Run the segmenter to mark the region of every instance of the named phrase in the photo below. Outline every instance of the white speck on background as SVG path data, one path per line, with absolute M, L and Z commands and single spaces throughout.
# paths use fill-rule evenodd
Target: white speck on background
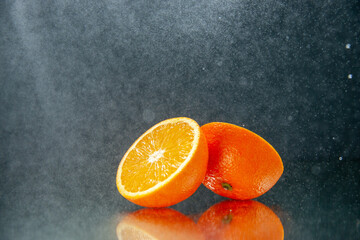
M 220 59 L 216 61 L 216 63 L 219 67 L 223 65 L 223 61 Z
M 339 158 L 340 161 L 344 159 L 343 158 L 341 155 Z
M 352 79 L 353 75 L 352 74 L 348 74 L 348 79 Z
M 351 44 L 349 43 L 348 43 L 345 45 L 346 49 L 350 49 L 351 48 Z

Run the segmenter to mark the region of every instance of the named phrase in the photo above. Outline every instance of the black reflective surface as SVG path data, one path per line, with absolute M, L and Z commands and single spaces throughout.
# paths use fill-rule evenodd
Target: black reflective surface
M 359 47 L 360 31 L 360 1 L 303 1 L 296 3 L 289 1 L 269 1 L 264 2 L 244 1 L 56 1 L 5 1 L 0 4 L 0 239 L 116 239 L 116 227 L 122 215 L 141 209 L 119 196 L 115 184 L 116 169 L 122 156 L 136 138 L 155 123 L 170 117 L 185 116 L 193 118 L 200 124 L 215 121 L 224 121 L 243 126 L 261 135 L 276 148 L 283 160 L 285 169 L 283 176 L 270 191 L 256 200 L 266 205 L 281 219 L 286 239 L 360 239 L 359 165 L 360 75 Z M 172 207 L 196 222 L 207 209 L 225 199 L 201 186 L 195 194 L 188 199 Z

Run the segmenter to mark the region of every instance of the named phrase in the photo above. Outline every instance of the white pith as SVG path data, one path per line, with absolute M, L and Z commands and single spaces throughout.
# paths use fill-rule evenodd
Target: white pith
M 149 156 L 148 162 L 152 163 L 157 161 L 164 156 L 165 150 L 161 149 L 159 150 L 158 150 L 153 153 Z

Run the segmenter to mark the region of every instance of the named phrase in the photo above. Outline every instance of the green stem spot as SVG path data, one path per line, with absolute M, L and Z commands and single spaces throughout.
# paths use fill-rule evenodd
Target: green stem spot
M 228 183 L 221 183 L 221 186 L 226 190 L 232 191 L 232 186 Z
M 231 213 L 227 215 L 222 219 L 222 223 L 224 224 L 228 224 L 232 221 L 233 217 L 233 216 Z

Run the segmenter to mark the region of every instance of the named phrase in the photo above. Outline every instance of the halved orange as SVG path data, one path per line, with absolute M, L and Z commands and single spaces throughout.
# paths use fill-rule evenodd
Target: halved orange
M 147 207 L 164 207 L 176 204 L 192 195 L 200 185 L 204 178 L 206 171 L 208 159 L 208 152 L 206 139 L 199 125 L 193 120 L 189 118 L 182 117 L 165 120 L 152 127 L 137 139 L 125 154 L 121 161 L 117 172 L 116 181 L 117 187 L 121 195 L 130 201 L 136 204 Z
M 175 210 L 167 208 L 159 208 L 153 209 L 149 208 L 145 208 L 126 215 L 119 223 L 116 228 L 116 233 L 119 240 L 135 240 L 139 239 L 160 240 L 166 240 L 170 239 L 177 240 L 198 240 L 205 239 L 199 227 L 190 218 Z
M 255 133 L 247 129 L 232 124 L 221 122 L 213 122 L 203 125 L 201 128 L 207 139 L 209 153 L 209 157 L 207 171 L 203 184 L 209 189 L 215 193 L 228 198 L 245 200 L 259 197 L 271 189 L 277 182 L 283 173 L 284 167 L 280 156 L 274 148 L 264 139 Z

